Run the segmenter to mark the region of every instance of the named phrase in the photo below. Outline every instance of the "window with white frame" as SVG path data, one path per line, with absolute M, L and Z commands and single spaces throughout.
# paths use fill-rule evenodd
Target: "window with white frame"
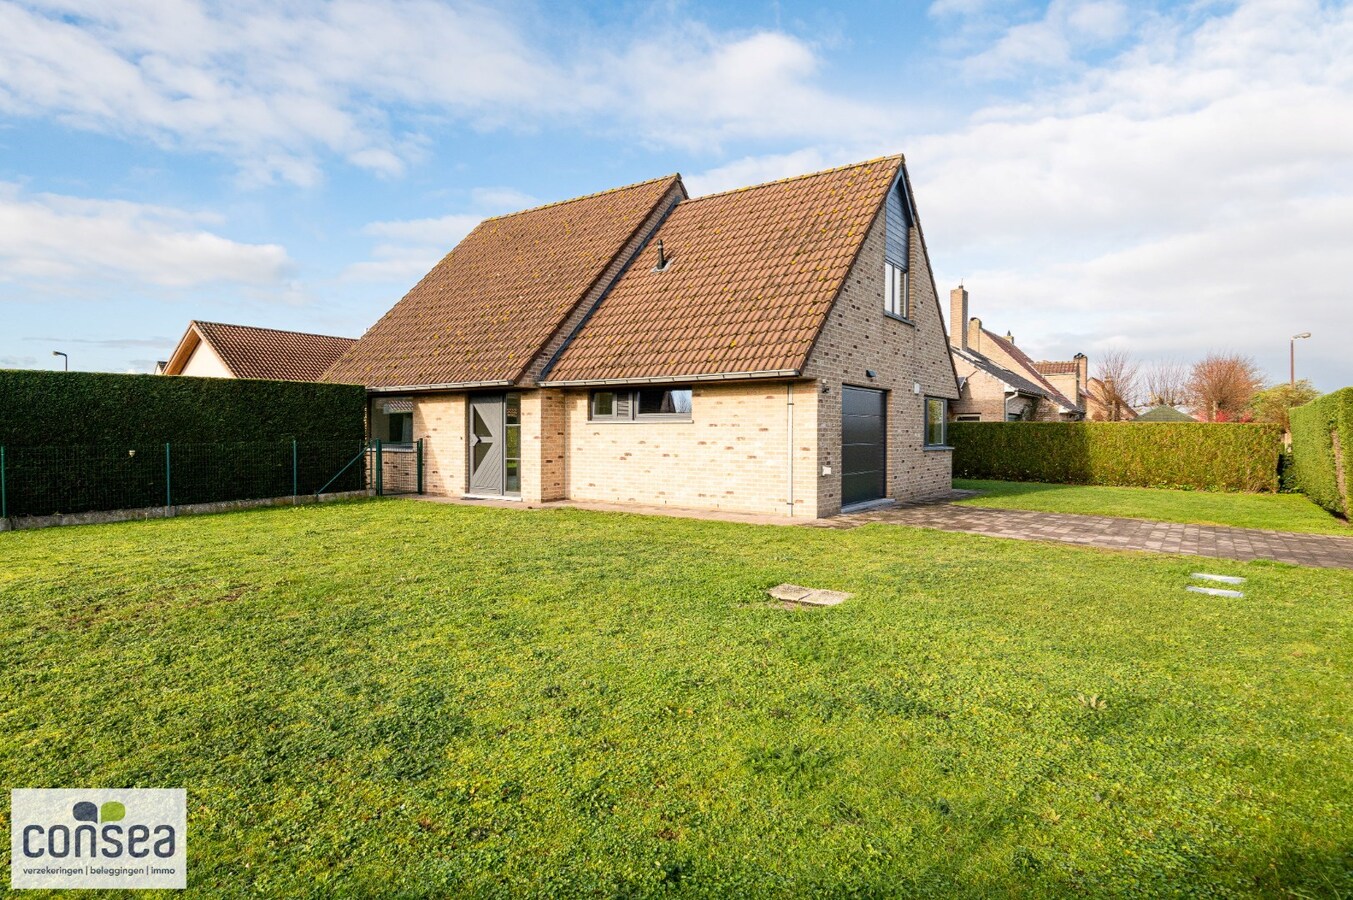
M 905 319 L 910 318 L 909 297 L 909 274 L 906 269 L 891 262 L 885 262 L 885 311 L 892 315 Z

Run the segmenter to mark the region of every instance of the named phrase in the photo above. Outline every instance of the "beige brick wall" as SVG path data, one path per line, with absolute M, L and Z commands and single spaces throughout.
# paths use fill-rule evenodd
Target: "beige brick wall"
M 566 497 L 564 401 L 563 392 L 558 390 L 535 390 L 522 393 L 522 474 L 521 495 L 523 500 L 531 502 L 558 500 Z
M 974 367 L 961 358 L 954 361 L 959 374 L 967 377 L 960 400 L 950 404 L 950 419 L 954 419 L 959 415 L 980 415 L 983 422 L 1004 422 L 1006 414 L 1006 385 L 995 377 Z
M 817 379 L 819 466 L 830 466 L 832 475 L 817 477 L 818 515 L 832 515 L 841 509 L 841 390 L 842 384 L 887 390 L 887 496 L 899 500 L 920 500 L 941 494 L 951 489 L 951 452 L 924 450 L 924 396 L 957 397 L 945 331 L 924 247 L 914 227 L 911 244 L 910 277 L 912 321 L 902 322 L 883 313 L 884 215 L 877 217 L 813 351 L 805 373 Z M 866 370 L 876 371 L 877 378 L 867 378 Z M 921 384 L 921 395 L 914 394 L 914 384 Z
M 424 440 L 424 484 L 426 493 L 458 497 L 465 492 L 467 481 L 467 418 L 466 395 L 462 393 L 418 395 L 413 399 L 413 438 Z
M 561 404 L 566 437 L 565 494 L 573 500 L 711 509 L 788 516 L 792 459 L 795 516 L 816 517 L 815 384 L 769 382 L 753 384 L 694 385 L 691 421 L 592 422 L 588 415 L 588 391 L 567 391 Z M 789 427 L 789 397 L 794 397 L 792 454 Z

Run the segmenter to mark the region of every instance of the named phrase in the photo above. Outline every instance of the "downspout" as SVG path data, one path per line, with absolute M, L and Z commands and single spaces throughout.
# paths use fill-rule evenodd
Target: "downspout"
M 788 498 L 789 516 L 794 517 L 794 416 L 793 383 L 789 382 L 787 386 L 787 442 Z

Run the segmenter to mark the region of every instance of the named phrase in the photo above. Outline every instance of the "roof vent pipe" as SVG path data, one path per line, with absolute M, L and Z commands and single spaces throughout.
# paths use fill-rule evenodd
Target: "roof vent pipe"
M 665 269 L 669 262 L 665 254 L 663 242 L 660 238 L 657 242 L 658 256 L 658 261 L 654 271 L 661 271 Z

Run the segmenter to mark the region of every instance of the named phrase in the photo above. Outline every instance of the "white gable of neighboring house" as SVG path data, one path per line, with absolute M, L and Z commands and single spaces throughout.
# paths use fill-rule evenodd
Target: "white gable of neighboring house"
M 197 345 L 190 355 L 179 374 L 183 376 L 229 378 L 236 377 L 216 352 L 206 341 L 200 339 Z

